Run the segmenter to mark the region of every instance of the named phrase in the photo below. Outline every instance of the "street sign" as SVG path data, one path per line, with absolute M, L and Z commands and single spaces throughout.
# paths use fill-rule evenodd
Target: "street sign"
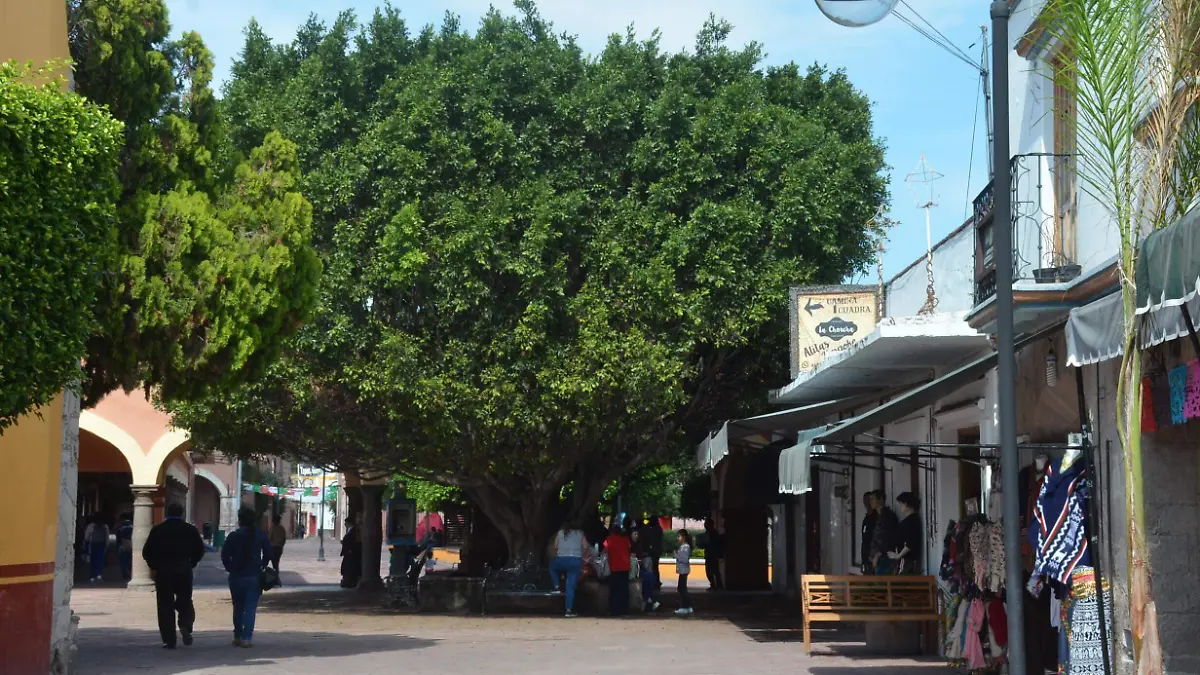
M 794 287 L 791 294 L 792 376 L 812 371 L 831 354 L 852 349 L 874 330 L 877 320 L 877 293 L 875 287 L 863 286 Z

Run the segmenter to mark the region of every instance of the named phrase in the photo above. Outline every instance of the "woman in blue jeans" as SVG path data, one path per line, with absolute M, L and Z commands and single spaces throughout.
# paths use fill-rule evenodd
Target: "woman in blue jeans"
M 256 513 L 252 508 L 242 507 L 238 514 L 239 529 L 227 537 L 222 550 L 222 562 L 229 575 L 229 583 L 233 607 L 234 647 L 251 648 L 258 603 L 262 593 L 260 574 L 270 564 L 272 553 L 268 537 L 265 532 L 256 528 Z
M 565 576 L 566 618 L 577 617 L 574 604 L 576 587 L 581 575 L 586 542 L 583 531 L 567 522 L 555 536 L 555 555 L 549 567 L 553 585 L 559 588 L 561 578 Z

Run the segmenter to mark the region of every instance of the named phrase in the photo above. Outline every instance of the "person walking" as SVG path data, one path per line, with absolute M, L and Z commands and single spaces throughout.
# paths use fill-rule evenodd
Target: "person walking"
M 894 511 L 886 506 L 886 494 L 881 490 L 876 490 L 872 497 L 872 509 L 877 516 L 873 532 L 871 552 L 871 564 L 876 575 L 889 575 L 894 573 L 895 567 L 894 562 L 887 554 L 892 551 L 896 540 L 899 521 Z
M 863 493 L 863 502 L 865 514 L 862 520 L 860 544 L 860 561 L 862 575 L 873 575 L 875 572 L 872 560 L 872 547 L 875 528 L 879 517 L 873 506 L 873 490 Z
M 568 520 L 555 535 L 555 552 L 549 568 L 553 586 L 563 589 L 565 596 L 565 616 L 570 619 L 577 616 L 575 609 L 576 588 L 582 573 L 586 544 L 584 532 Z
M 192 598 L 193 588 L 193 569 L 205 555 L 205 546 L 199 531 L 192 525 L 183 520 L 184 508 L 181 504 L 169 504 L 165 520 L 151 529 L 141 553 L 152 572 L 156 592 L 158 624 L 164 649 L 176 649 L 176 621 L 185 646 L 192 646 L 195 612 Z
M 724 587 L 720 564 L 725 554 L 725 542 L 724 537 L 719 531 L 713 519 L 708 517 L 704 523 L 706 544 L 705 551 L 705 568 L 706 576 L 710 584 L 710 588 L 715 591 L 724 590 Z M 690 532 L 688 538 L 691 545 Z
M 107 550 L 110 535 L 109 530 L 100 513 L 96 513 L 91 516 L 91 521 L 85 530 L 84 537 L 89 564 L 89 583 L 95 583 L 101 582 L 106 564 Z
M 273 514 L 273 524 L 270 531 L 269 540 L 271 547 L 271 561 L 276 571 L 279 571 L 280 562 L 288 537 L 287 531 L 282 524 L 282 516 L 279 514 Z
M 251 648 L 258 603 L 262 593 L 261 572 L 271 564 L 272 552 L 267 534 L 256 527 L 256 515 L 253 508 L 243 506 L 238 513 L 239 528 L 228 537 L 222 550 L 222 563 L 229 575 L 229 585 L 233 607 L 234 647 Z
M 664 549 L 664 538 L 665 534 L 662 526 L 660 516 L 652 515 L 645 530 L 646 547 L 650 558 L 650 565 L 654 580 L 656 594 L 662 587 L 659 565 Z
M 631 544 L 629 539 L 623 532 L 619 525 L 614 524 L 609 535 L 605 541 L 605 549 L 607 553 L 610 574 L 608 578 L 609 588 L 609 603 L 610 617 L 625 616 L 629 610 L 629 604 L 631 564 Z
M 340 569 L 341 575 L 341 588 L 353 588 L 357 586 L 362 574 L 362 545 L 354 517 L 349 517 L 345 520 L 346 532 L 341 541 L 341 553 L 342 561 Z
M 922 574 L 923 528 L 917 511 L 920 505 L 919 499 L 912 492 L 904 492 L 897 497 L 901 518 L 897 531 L 896 540 L 893 545 L 896 550 L 889 552 L 888 556 L 896 566 L 896 574 L 913 575 Z
M 630 536 L 633 556 L 638 562 L 638 568 L 644 611 L 651 612 L 657 610 L 660 605 L 656 598 L 658 589 L 657 580 L 651 558 L 649 544 L 650 536 L 650 528 L 647 524 L 630 531 Z
M 132 514 L 122 514 L 122 521 L 118 527 L 117 534 L 117 539 L 120 562 L 123 579 L 128 582 L 132 576 L 133 546 L 132 539 L 133 531 Z
M 687 616 L 694 613 L 688 588 L 688 577 L 691 571 L 690 560 L 692 549 L 692 536 L 686 529 L 680 529 L 677 533 L 679 544 L 675 557 L 676 561 L 676 570 L 678 577 L 678 593 L 680 601 L 680 607 L 675 613 L 680 616 Z

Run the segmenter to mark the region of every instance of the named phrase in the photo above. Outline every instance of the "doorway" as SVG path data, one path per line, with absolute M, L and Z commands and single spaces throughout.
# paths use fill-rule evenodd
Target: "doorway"
M 821 574 L 821 522 L 821 490 L 820 469 L 814 466 L 811 471 L 810 485 L 811 489 L 804 494 L 805 528 L 805 574 Z
M 977 504 L 982 505 L 982 480 L 980 466 L 981 454 L 978 446 L 980 439 L 980 431 L 978 426 L 958 430 L 959 457 L 963 460 L 959 468 L 959 492 L 958 519 L 962 520 L 967 516 L 965 506 L 968 500 L 975 499 Z

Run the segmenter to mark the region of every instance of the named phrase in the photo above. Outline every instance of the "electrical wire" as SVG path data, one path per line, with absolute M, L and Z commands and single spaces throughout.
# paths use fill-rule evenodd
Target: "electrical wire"
M 939 46 L 956 58 L 970 66 L 977 71 L 982 71 L 981 64 L 972 59 L 965 51 L 955 45 L 938 29 L 908 4 L 907 0 L 901 0 L 902 4 L 918 19 L 929 28 L 921 26 L 913 19 L 893 9 L 891 14 L 930 41 Z
M 975 145 L 976 141 L 979 116 L 980 103 L 983 98 L 983 89 L 984 85 L 981 78 L 977 91 L 977 97 L 973 122 L 968 166 L 967 183 L 967 192 L 964 207 L 964 221 L 971 215 L 972 189 L 971 183 L 973 168 Z
M 919 19 L 942 40 L 945 45 L 963 59 L 979 68 L 979 64 L 973 61 L 972 57 L 966 52 L 956 45 L 943 33 L 933 24 L 926 19 L 909 4 L 907 0 L 900 0 L 901 3 L 915 16 Z

